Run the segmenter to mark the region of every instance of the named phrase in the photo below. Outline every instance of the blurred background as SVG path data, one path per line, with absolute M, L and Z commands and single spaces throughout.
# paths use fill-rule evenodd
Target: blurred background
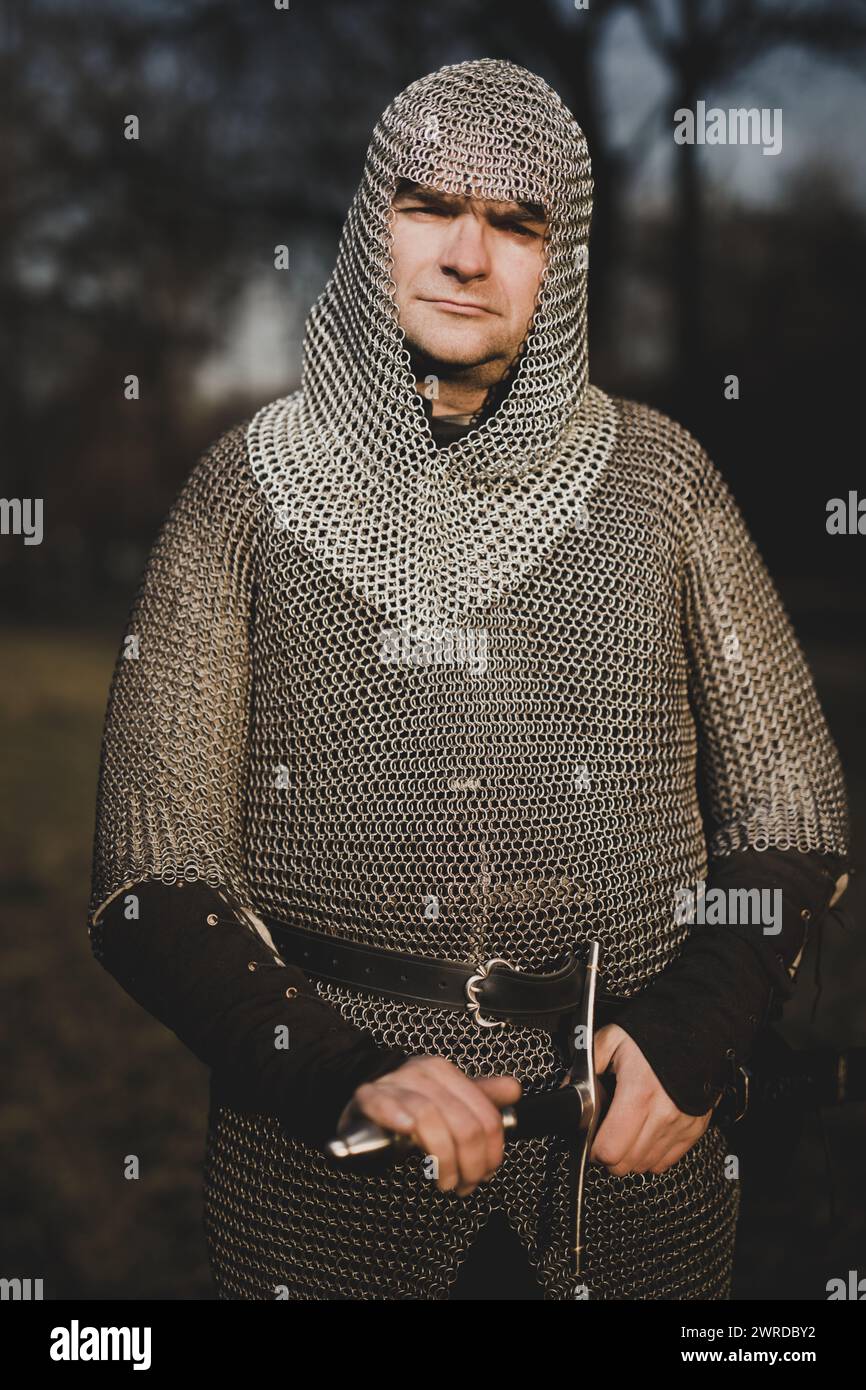
M 730 482 L 796 625 L 847 774 L 858 858 L 863 856 L 866 766 L 860 734 L 866 702 L 864 536 L 826 534 L 827 501 L 866 487 L 862 458 L 863 326 L 866 250 L 866 8 L 861 0 L 767 3 L 757 0 L 573 0 L 323 3 L 223 0 L 5 0 L 0 7 L 0 399 L 3 496 L 44 498 L 43 543 L 0 534 L 2 629 L 0 785 L 4 1082 L 0 1275 L 44 1278 L 46 1298 L 210 1298 L 200 1201 L 208 1074 L 173 1036 L 142 1012 L 91 959 L 85 921 L 100 735 L 108 683 L 135 586 L 159 524 L 195 459 L 220 431 L 297 386 L 304 315 L 326 281 L 375 118 L 400 87 L 445 63 L 484 56 L 512 59 L 544 75 L 574 112 L 587 135 L 596 179 L 590 279 L 591 379 L 602 388 L 661 407 L 691 428 Z M 745 1176 L 734 1296 L 824 1300 L 827 1279 L 866 1269 L 864 1106 L 807 1114 L 797 1146 L 787 1135 L 764 1172 Z M 854 889 L 845 914 L 826 923 L 816 1009 L 811 946 L 784 1030 L 799 1046 L 866 1044 L 865 910 Z M 676 145 L 673 112 L 701 100 L 718 107 L 782 108 L 782 152 L 766 156 L 757 145 Z M 141 1156 L 140 1181 L 122 1179 L 123 1155 Z M 289 246 L 289 270 L 274 269 L 275 245 Z M 724 399 L 727 375 L 739 377 L 739 400 Z M 140 378 L 139 400 L 124 397 L 129 374 Z M 124 138 L 130 115 L 139 118 L 139 139 Z

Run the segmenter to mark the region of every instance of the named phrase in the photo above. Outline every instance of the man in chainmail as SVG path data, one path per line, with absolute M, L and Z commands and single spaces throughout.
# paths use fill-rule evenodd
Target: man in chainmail
M 195 467 L 156 541 L 129 623 L 110 694 L 100 779 L 90 925 L 97 958 L 213 1069 L 204 1213 L 213 1273 L 221 1298 L 442 1299 L 452 1296 L 480 1231 L 511 1228 L 546 1299 L 727 1298 L 740 1189 L 726 1174 L 727 1137 L 714 1111 L 770 1013 L 791 991 L 807 933 L 842 887 L 849 850 L 844 780 L 801 649 L 727 484 L 696 440 L 667 416 L 589 384 L 586 286 L 592 183 L 586 141 L 573 117 L 543 80 L 510 63 L 482 60 L 444 68 L 399 93 L 377 124 L 331 278 L 308 318 L 301 389 L 224 435 Z M 579 1290 L 572 1274 L 571 1152 L 567 1139 L 544 1135 L 504 1147 L 498 1108 L 524 1093 L 558 1087 L 568 1064 L 551 1028 L 421 1001 L 421 995 L 347 982 L 340 953 L 361 945 L 375 973 L 388 959 L 547 975 L 597 941 L 605 999 L 594 1064 L 617 1080 L 613 1104 L 596 1137 L 585 1189 L 586 1258 Z M 355 1113 L 413 1137 L 439 1170 L 414 1156 L 375 1176 L 337 1169 L 320 1146 Z M 773 929 L 688 920 L 675 905 L 699 887 L 779 891 L 784 909 Z

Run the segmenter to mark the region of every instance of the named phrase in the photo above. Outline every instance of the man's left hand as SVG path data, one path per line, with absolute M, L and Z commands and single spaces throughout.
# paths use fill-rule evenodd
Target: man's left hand
M 609 1024 L 598 1031 L 595 1038 L 595 1071 L 599 1075 L 609 1069 L 616 1075 L 616 1085 L 612 1102 L 595 1136 L 589 1158 L 603 1164 L 611 1174 L 619 1176 L 629 1173 L 663 1173 L 681 1158 L 705 1132 L 713 1115 L 712 1109 L 700 1117 L 681 1112 L 662 1086 L 636 1042 L 619 1025 Z

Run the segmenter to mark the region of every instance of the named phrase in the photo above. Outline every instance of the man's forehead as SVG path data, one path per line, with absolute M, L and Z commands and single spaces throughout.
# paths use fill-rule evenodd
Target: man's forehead
M 517 200 L 496 200 L 480 198 L 474 195 L 462 195 L 445 192 L 430 185 L 420 184 L 401 177 L 395 190 L 394 197 L 409 196 L 417 197 L 423 201 L 434 202 L 448 206 L 459 207 L 469 203 L 479 204 L 497 213 L 504 215 L 518 215 L 538 221 L 547 221 L 546 211 L 542 204 Z

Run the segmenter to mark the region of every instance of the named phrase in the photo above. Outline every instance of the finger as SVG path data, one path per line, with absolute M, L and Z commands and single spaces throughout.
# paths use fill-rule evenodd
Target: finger
M 647 1122 L 630 1153 L 625 1156 L 634 1172 L 656 1172 L 658 1165 L 675 1145 L 683 1144 L 680 1153 L 686 1152 L 704 1130 L 711 1116 L 695 1117 L 687 1115 L 672 1106 L 667 1093 L 659 1092 L 651 1104 Z
M 646 1167 L 643 1171 L 660 1172 L 665 1171 L 682 1157 L 697 1142 L 708 1126 L 711 1116 L 694 1117 L 681 1114 L 677 1123 L 668 1134 L 646 1157 Z
M 504 1134 L 501 1111 L 492 1098 L 498 1094 L 505 1104 L 517 1099 L 522 1088 L 516 1078 L 500 1077 L 471 1079 L 447 1059 L 432 1056 L 419 1064 L 419 1070 L 435 1085 L 444 1087 L 452 1096 L 475 1115 L 482 1132 L 485 1151 L 484 1168 L 478 1180 L 491 1176 L 502 1160 L 504 1152 Z M 458 1158 L 462 1169 L 463 1163 L 462 1146 L 458 1144 Z M 465 1136 L 471 1139 L 471 1133 L 467 1131 Z
M 484 1132 L 487 1155 L 487 1165 L 483 1176 L 491 1175 L 502 1160 L 504 1153 L 504 1132 L 500 1106 L 495 1103 L 495 1096 L 500 1095 L 503 1104 L 510 1103 L 517 1099 L 522 1088 L 516 1078 L 504 1077 L 470 1079 L 461 1070 L 447 1063 L 446 1068 L 436 1071 L 436 1077 L 459 1100 L 474 1112 Z
M 455 1148 L 459 1173 L 458 1194 L 465 1195 L 497 1167 L 503 1152 L 503 1132 L 500 1112 L 474 1085 L 472 1081 L 456 1068 L 430 1067 L 423 1081 L 425 1092 L 435 1099 L 450 1131 Z
M 595 1035 L 593 1052 L 595 1071 L 599 1075 L 605 1072 L 609 1066 L 614 1053 L 621 1042 L 626 1035 L 623 1030 L 614 1024 L 608 1024 L 598 1030 Z
M 442 1192 L 456 1188 L 460 1179 L 460 1169 L 450 1127 L 446 1122 L 435 1100 L 425 1093 L 419 1093 L 389 1082 L 384 1078 L 376 1082 L 363 1085 L 355 1092 L 356 1105 L 365 1115 L 376 1123 L 395 1132 L 410 1135 L 423 1153 L 434 1156 L 437 1161 L 437 1185 Z
M 611 1169 L 621 1162 L 634 1145 L 642 1129 L 648 1113 L 649 1100 L 642 1087 L 628 1084 L 625 1080 L 619 1080 L 610 1105 L 596 1134 L 589 1157 Z
M 692 1139 L 687 1142 L 679 1141 L 662 1152 L 654 1155 L 649 1172 L 659 1175 L 665 1172 L 683 1157 L 696 1140 Z
M 684 1153 L 693 1141 L 684 1134 L 682 1127 L 678 1125 L 668 1130 L 658 1133 L 654 1141 L 639 1155 L 640 1167 L 635 1166 L 635 1171 L 644 1172 L 661 1172 L 661 1165 L 669 1166 L 670 1161 L 669 1156 L 675 1148 L 680 1148 Z
M 489 1078 L 476 1078 L 473 1084 L 484 1092 L 493 1102 L 496 1107 L 498 1118 L 496 1130 L 496 1140 L 493 1150 L 493 1161 L 489 1170 L 485 1175 L 485 1180 L 493 1176 L 495 1170 L 503 1160 L 505 1149 L 505 1133 L 502 1120 L 502 1110 L 505 1106 L 517 1104 L 523 1092 L 522 1084 L 515 1077 L 501 1076 Z
M 409 1088 L 393 1082 L 386 1085 L 385 1078 L 375 1083 L 365 1083 L 357 1088 L 341 1118 L 341 1122 L 352 1107 L 384 1128 L 399 1134 L 410 1134 L 415 1124 L 414 1113 L 405 1101 L 411 1093 Z
M 668 1151 L 680 1132 L 679 1116 L 672 1120 L 668 1118 L 665 1111 L 660 1112 L 658 1107 L 651 1104 L 644 1123 L 630 1148 L 622 1157 L 619 1163 L 609 1170 L 615 1175 L 620 1176 L 628 1172 L 643 1173 L 652 1170 L 653 1157 L 659 1157 Z
M 654 1158 L 652 1165 L 647 1171 L 656 1176 L 663 1174 L 679 1160 L 687 1150 L 688 1147 L 677 1146 L 667 1149 L 665 1152 Z
M 473 1086 L 482 1090 L 499 1109 L 505 1106 L 514 1104 L 521 1098 L 523 1087 L 515 1076 L 502 1075 L 498 1076 L 474 1078 L 472 1082 Z
M 698 1141 L 708 1129 L 714 1113 L 710 1110 L 709 1115 L 702 1115 L 688 1116 L 692 1123 L 685 1132 L 657 1162 L 657 1169 L 661 1172 L 674 1166 Z
M 428 1098 L 435 1106 L 442 1125 L 446 1128 L 457 1171 L 454 1185 L 460 1195 L 467 1195 L 496 1165 L 488 1161 L 486 1132 L 474 1109 L 470 1108 L 462 1098 L 464 1088 L 474 1097 L 472 1082 L 446 1059 L 432 1057 L 419 1060 L 412 1073 L 412 1084 L 418 1094 Z M 425 1116 L 426 1129 L 418 1131 L 417 1141 L 428 1142 L 428 1133 L 439 1133 L 439 1125 L 430 1129 L 430 1116 Z M 495 1124 L 502 1128 L 499 1112 L 481 1095 L 480 1100 L 489 1108 Z M 373 1084 L 384 1087 L 392 1083 L 388 1075 Z M 427 1148 L 427 1152 L 439 1157 L 438 1148 Z

